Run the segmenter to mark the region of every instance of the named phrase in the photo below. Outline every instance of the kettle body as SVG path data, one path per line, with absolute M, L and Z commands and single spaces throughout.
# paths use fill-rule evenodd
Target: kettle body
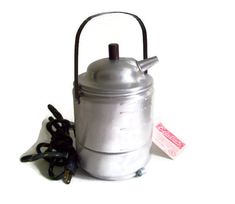
M 80 99 L 80 105 L 75 101 L 75 124 L 77 139 L 76 137 L 77 150 L 81 167 L 90 174 L 101 179 L 116 180 L 134 176 L 137 171 L 145 166 L 149 159 L 152 137 L 152 119 L 151 115 L 152 109 L 152 87 L 149 90 L 142 93 L 133 93 L 133 95 L 114 98 L 101 96 L 92 96 L 86 95 Z
M 87 72 L 78 75 L 76 60 L 77 53 L 75 52 L 75 81 L 73 93 L 74 97 L 74 109 L 75 123 L 76 145 L 80 166 L 91 175 L 98 178 L 108 180 L 118 180 L 133 177 L 141 169 L 146 165 L 150 157 L 150 150 L 152 142 L 152 132 L 153 122 L 152 118 L 153 84 L 153 78 L 145 71 L 158 61 L 156 57 L 151 58 L 138 61 L 132 58 L 120 58 L 119 53 L 118 44 L 109 44 L 109 58 L 98 60 L 89 65 Z M 79 30 L 77 36 L 79 36 L 82 30 Z M 78 46 L 75 42 L 75 51 Z M 88 18 L 85 24 L 92 18 Z M 116 13 L 124 13 L 122 12 L 113 12 Z M 109 12 L 103 14 L 114 13 Z M 97 15 L 91 16 L 96 17 Z

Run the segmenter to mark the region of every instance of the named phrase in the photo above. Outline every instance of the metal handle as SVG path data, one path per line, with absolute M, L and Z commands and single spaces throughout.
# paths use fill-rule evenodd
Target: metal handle
M 79 46 L 79 42 L 81 33 L 86 24 L 92 19 L 99 16 L 107 14 L 112 14 L 116 13 L 125 14 L 129 15 L 135 18 L 138 22 L 142 30 L 143 42 L 143 59 L 147 59 L 147 34 L 146 29 L 144 24 L 140 18 L 134 14 L 126 12 L 118 11 L 114 11 L 110 12 L 105 12 L 96 14 L 89 17 L 85 20 L 83 22 L 80 26 L 76 34 L 75 41 L 74 60 L 74 86 L 75 96 L 78 100 L 79 101 L 80 94 L 79 94 L 78 75 L 78 62 Z

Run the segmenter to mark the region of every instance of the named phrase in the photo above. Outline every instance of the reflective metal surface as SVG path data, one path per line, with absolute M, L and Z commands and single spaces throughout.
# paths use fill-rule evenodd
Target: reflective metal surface
M 106 180 L 116 180 L 127 179 L 135 176 L 137 171 L 145 166 L 148 161 L 150 157 L 150 153 L 151 141 L 150 141 L 143 146 L 133 151 L 122 153 L 116 153 L 112 154 L 108 153 L 97 152 L 87 149 L 83 147 L 78 144 L 77 147 L 78 151 L 78 155 L 80 155 L 80 164 L 83 169 L 91 175 L 98 178 Z
M 152 107 L 153 85 L 153 78 L 144 72 L 157 61 L 157 57 L 143 60 L 139 63 L 134 59 L 130 58 L 120 58 L 113 60 L 106 58 L 94 62 L 89 66 L 87 72 L 79 75 L 79 100 L 74 96 L 75 124 L 76 142 L 80 165 L 86 171 L 93 176 L 99 178 L 109 180 L 116 180 L 128 178 L 134 176 L 138 170 L 143 168 L 149 159 L 151 143 L 152 143 Z
M 127 94 L 142 90 L 148 88 L 152 85 L 152 78 L 150 75 L 144 74 L 141 70 L 140 66 L 137 65 L 137 61 L 132 58 L 121 58 L 118 60 L 110 60 L 107 58 L 93 62 L 89 66 L 86 73 L 79 75 L 79 82 L 82 86 L 82 89 L 85 91 L 97 93 L 119 94 Z M 156 58 L 155 61 L 151 60 L 151 64 L 154 64 L 157 60 Z M 150 67 L 150 62 L 147 66 Z M 148 62 L 148 59 L 144 60 Z
M 90 174 L 95 177 L 108 180 L 116 180 L 129 178 L 134 176 L 137 171 L 145 166 L 149 159 L 152 137 L 152 99 L 153 91 L 151 87 L 147 90 L 137 94 L 133 93 L 127 96 L 121 96 L 111 97 L 90 94 L 86 91 L 80 99 L 80 103 L 75 102 L 75 126 L 77 149 L 81 167 Z
M 151 139 L 152 125 L 152 119 L 151 115 L 152 109 L 152 89 L 137 95 L 122 97 L 101 97 L 85 95 L 80 100 L 80 104 L 75 107 L 76 115 L 76 122 L 75 126 L 78 137 L 77 142 L 86 148 L 101 152 L 114 153 L 132 151 L 137 149 L 147 143 Z

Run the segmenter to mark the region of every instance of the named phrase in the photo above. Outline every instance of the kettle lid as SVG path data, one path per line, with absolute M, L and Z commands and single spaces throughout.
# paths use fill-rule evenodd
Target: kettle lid
M 95 93 L 110 94 L 129 94 L 138 91 L 142 91 L 152 86 L 153 80 L 151 76 L 143 72 L 135 59 L 131 58 L 124 58 L 119 56 L 118 44 L 109 44 L 109 58 L 100 59 L 92 63 L 88 66 L 87 72 L 79 75 L 79 83 L 81 87 L 82 91 Z

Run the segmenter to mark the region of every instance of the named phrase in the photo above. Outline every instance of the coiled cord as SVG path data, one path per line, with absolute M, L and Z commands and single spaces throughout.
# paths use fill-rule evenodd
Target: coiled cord
M 39 143 L 36 148 L 36 154 L 28 155 L 22 157 L 20 162 L 28 162 L 35 161 L 39 159 L 44 159 L 49 163 L 48 174 L 52 180 L 56 180 L 63 179 L 64 183 L 69 184 L 73 175 L 74 175 L 78 167 L 77 161 L 78 161 L 77 153 L 73 145 L 73 141 L 69 132 L 72 128 L 74 132 L 74 125 L 68 120 L 64 119 L 60 112 L 54 107 L 49 103 L 48 108 L 54 117 L 48 117 L 49 122 L 46 125 L 47 130 L 51 135 L 51 139 L 50 143 Z M 64 169 L 61 173 L 57 174 L 54 173 L 54 167 L 64 167 Z

